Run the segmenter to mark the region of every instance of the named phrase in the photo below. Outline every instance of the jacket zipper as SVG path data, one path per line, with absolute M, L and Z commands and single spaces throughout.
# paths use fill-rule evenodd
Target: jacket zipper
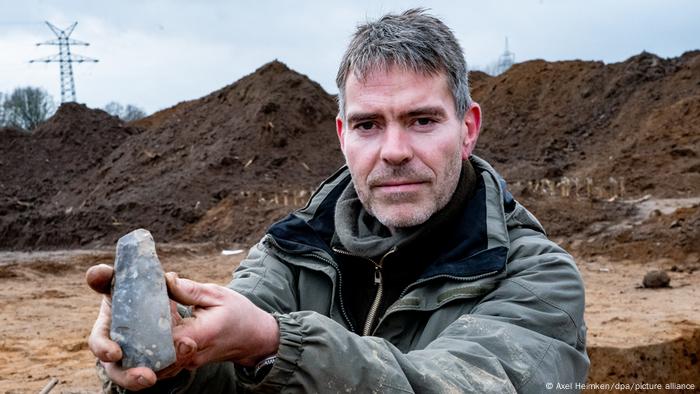
M 383 284 L 380 266 L 375 266 L 375 275 L 374 282 L 377 287 L 377 291 L 373 302 L 368 313 L 363 330 L 362 336 L 367 336 L 369 335 L 379 307 L 383 294 Z
M 350 319 L 349 318 L 343 303 L 342 296 L 342 275 L 338 265 L 333 261 L 317 254 L 312 252 L 305 254 L 312 257 L 313 257 L 330 265 L 334 268 L 338 276 L 339 305 L 343 318 L 348 326 L 352 332 L 355 332 L 355 329 Z M 289 254 L 297 254 L 299 253 L 294 253 L 280 246 L 274 238 L 274 237 L 268 235 L 267 237 L 270 242 L 277 248 Z
M 333 248 L 335 252 L 353 257 L 361 258 L 372 262 L 375 266 L 375 284 L 379 283 L 380 287 L 377 292 L 366 323 L 363 330 L 363 335 L 368 336 L 371 329 L 371 325 L 370 321 L 375 319 L 383 291 L 382 285 L 381 266 L 385 258 L 396 250 L 395 246 L 385 254 L 377 265 L 372 259 L 354 255 L 341 249 Z M 335 270 L 338 276 L 339 305 L 343 317 L 346 323 L 352 332 L 356 331 L 348 315 L 343 303 L 342 290 L 342 275 L 338 265 L 333 261 L 315 253 L 307 253 L 305 254 L 331 265 Z M 466 277 L 462 277 L 450 275 L 440 275 L 434 276 L 420 280 L 409 285 L 402 291 L 398 298 L 401 299 L 407 294 L 409 290 L 423 283 L 436 279 L 442 278 L 456 280 L 466 282 L 472 281 L 497 274 L 502 270 L 497 270 L 482 274 Z M 296 254 L 280 246 L 272 236 L 268 235 L 265 237 L 277 248 L 289 254 Z M 394 312 L 390 308 L 381 319 L 378 326 L 390 312 Z
M 378 263 L 371 259 L 366 257 L 354 255 L 346 251 L 336 248 L 332 248 L 335 252 L 349 256 L 364 259 L 372 262 L 375 268 L 374 277 L 374 283 L 377 287 L 377 291 L 375 297 L 368 313 L 362 333 L 363 337 L 370 335 L 383 296 L 383 286 L 382 269 L 384 261 L 388 256 L 396 251 L 396 247 L 393 247 L 383 255 Z M 342 292 L 341 294 L 341 300 L 342 298 Z

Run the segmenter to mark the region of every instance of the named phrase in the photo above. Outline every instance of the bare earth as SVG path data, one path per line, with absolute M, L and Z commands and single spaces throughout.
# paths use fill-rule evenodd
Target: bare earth
M 94 359 L 87 348 L 86 339 L 98 309 L 99 299 L 84 283 L 84 269 L 96 263 L 111 263 L 114 259 L 112 250 L 73 250 L 49 252 L 0 252 L 0 393 L 37 393 L 55 376 L 59 381 L 52 393 L 76 393 L 99 392 L 100 386 L 94 372 Z M 662 289 L 638 289 L 645 271 L 658 268 L 670 269 L 670 261 L 660 261 L 645 263 L 588 258 L 579 260 L 579 266 L 587 286 L 587 322 L 589 327 L 588 344 L 593 365 L 588 383 L 644 382 L 649 383 L 693 383 L 697 388 L 700 384 L 700 365 L 697 360 L 700 340 L 700 272 L 670 272 L 672 288 Z M 165 269 L 199 281 L 225 284 L 244 254 L 225 256 L 211 245 L 179 245 L 160 245 L 159 255 Z M 635 380 L 638 373 L 645 378 Z
M 344 162 L 333 132 L 337 101 L 315 82 L 275 60 L 237 81 L 198 99 L 183 102 L 128 125 L 100 110 L 65 102 L 51 118 L 32 133 L 0 127 L 0 251 L 0 284 L 0 393 L 38 392 L 54 377 L 60 381 L 51 393 L 97 392 L 99 388 L 86 340 L 100 301 L 84 284 L 83 274 L 91 264 L 113 261 L 113 247 L 118 237 L 135 228 L 148 228 L 160 244 L 159 254 L 166 269 L 200 281 L 225 283 L 243 255 L 221 256 L 221 250 L 206 242 L 248 245 L 260 238 L 269 224 L 305 202 L 309 192 Z M 599 392 L 660 392 L 642 385 L 693 384 L 700 388 L 700 282 L 700 51 L 691 51 L 669 60 L 644 52 L 620 63 L 606 64 L 590 61 L 524 61 L 495 78 L 479 72 L 470 73 L 473 95 L 487 114 L 476 151 L 509 180 L 512 194 L 533 212 L 554 239 L 575 255 L 587 286 L 588 351 L 592 362 L 588 383 L 603 385 Z M 671 289 L 638 289 L 647 270 L 670 270 Z M 551 382 L 554 388 L 568 388 L 574 382 Z M 22 250 L 60 250 L 25 254 Z M 673 385 L 667 392 L 684 392 Z M 626 390 L 624 384 L 640 385 Z

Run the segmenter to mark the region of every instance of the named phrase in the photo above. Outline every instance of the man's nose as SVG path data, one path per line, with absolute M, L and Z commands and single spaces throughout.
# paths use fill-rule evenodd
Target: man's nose
M 413 156 L 413 149 L 411 145 L 410 138 L 402 126 L 391 126 L 386 129 L 381 149 L 381 159 L 389 164 L 395 165 L 399 165 L 411 160 Z
M 396 125 L 390 125 L 384 132 L 384 137 L 382 144 L 381 158 L 389 164 L 396 165 L 403 164 L 408 161 L 413 157 L 413 148 L 409 137 L 403 127 Z

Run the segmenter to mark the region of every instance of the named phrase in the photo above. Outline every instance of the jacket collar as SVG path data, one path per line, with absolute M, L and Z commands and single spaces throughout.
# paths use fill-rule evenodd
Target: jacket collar
M 478 276 L 491 272 L 504 270 L 506 263 L 509 244 L 505 215 L 514 208 L 515 202 L 505 187 L 505 182 L 489 164 L 473 155 L 470 159 L 477 175 L 477 190 L 462 211 L 459 219 L 450 231 L 446 231 L 438 244 L 430 245 L 434 252 L 430 254 L 431 261 L 420 278 L 429 278 L 437 276 L 448 276 L 461 278 Z M 342 192 L 351 180 L 347 168 L 343 167 L 320 185 L 305 207 L 289 215 L 269 228 L 268 233 L 280 247 L 293 254 L 305 254 L 321 251 L 329 256 L 333 255 L 330 246 L 334 231 L 334 221 L 335 203 Z

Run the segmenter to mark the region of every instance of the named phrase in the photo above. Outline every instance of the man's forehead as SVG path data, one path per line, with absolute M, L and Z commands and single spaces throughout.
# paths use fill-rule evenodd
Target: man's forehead
M 356 82 L 363 85 L 367 83 L 367 81 L 375 79 L 378 77 L 384 77 L 390 75 L 404 74 L 426 79 L 441 78 L 447 81 L 446 71 L 441 70 L 435 71 L 424 70 L 406 66 L 399 65 L 394 63 L 378 63 L 362 68 L 351 68 L 352 72 L 348 76 L 348 80 L 352 79 Z
M 393 111 L 403 113 L 427 108 L 454 107 L 453 99 L 447 82 L 447 78 L 443 75 L 433 75 L 395 68 L 387 70 L 376 70 L 366 76 L 361 80 L 351 75 L 347 82 L 346 91 L 346 114 L 349 118 L 353 113 L 363 113 L 380 112 L 394 106 Z

